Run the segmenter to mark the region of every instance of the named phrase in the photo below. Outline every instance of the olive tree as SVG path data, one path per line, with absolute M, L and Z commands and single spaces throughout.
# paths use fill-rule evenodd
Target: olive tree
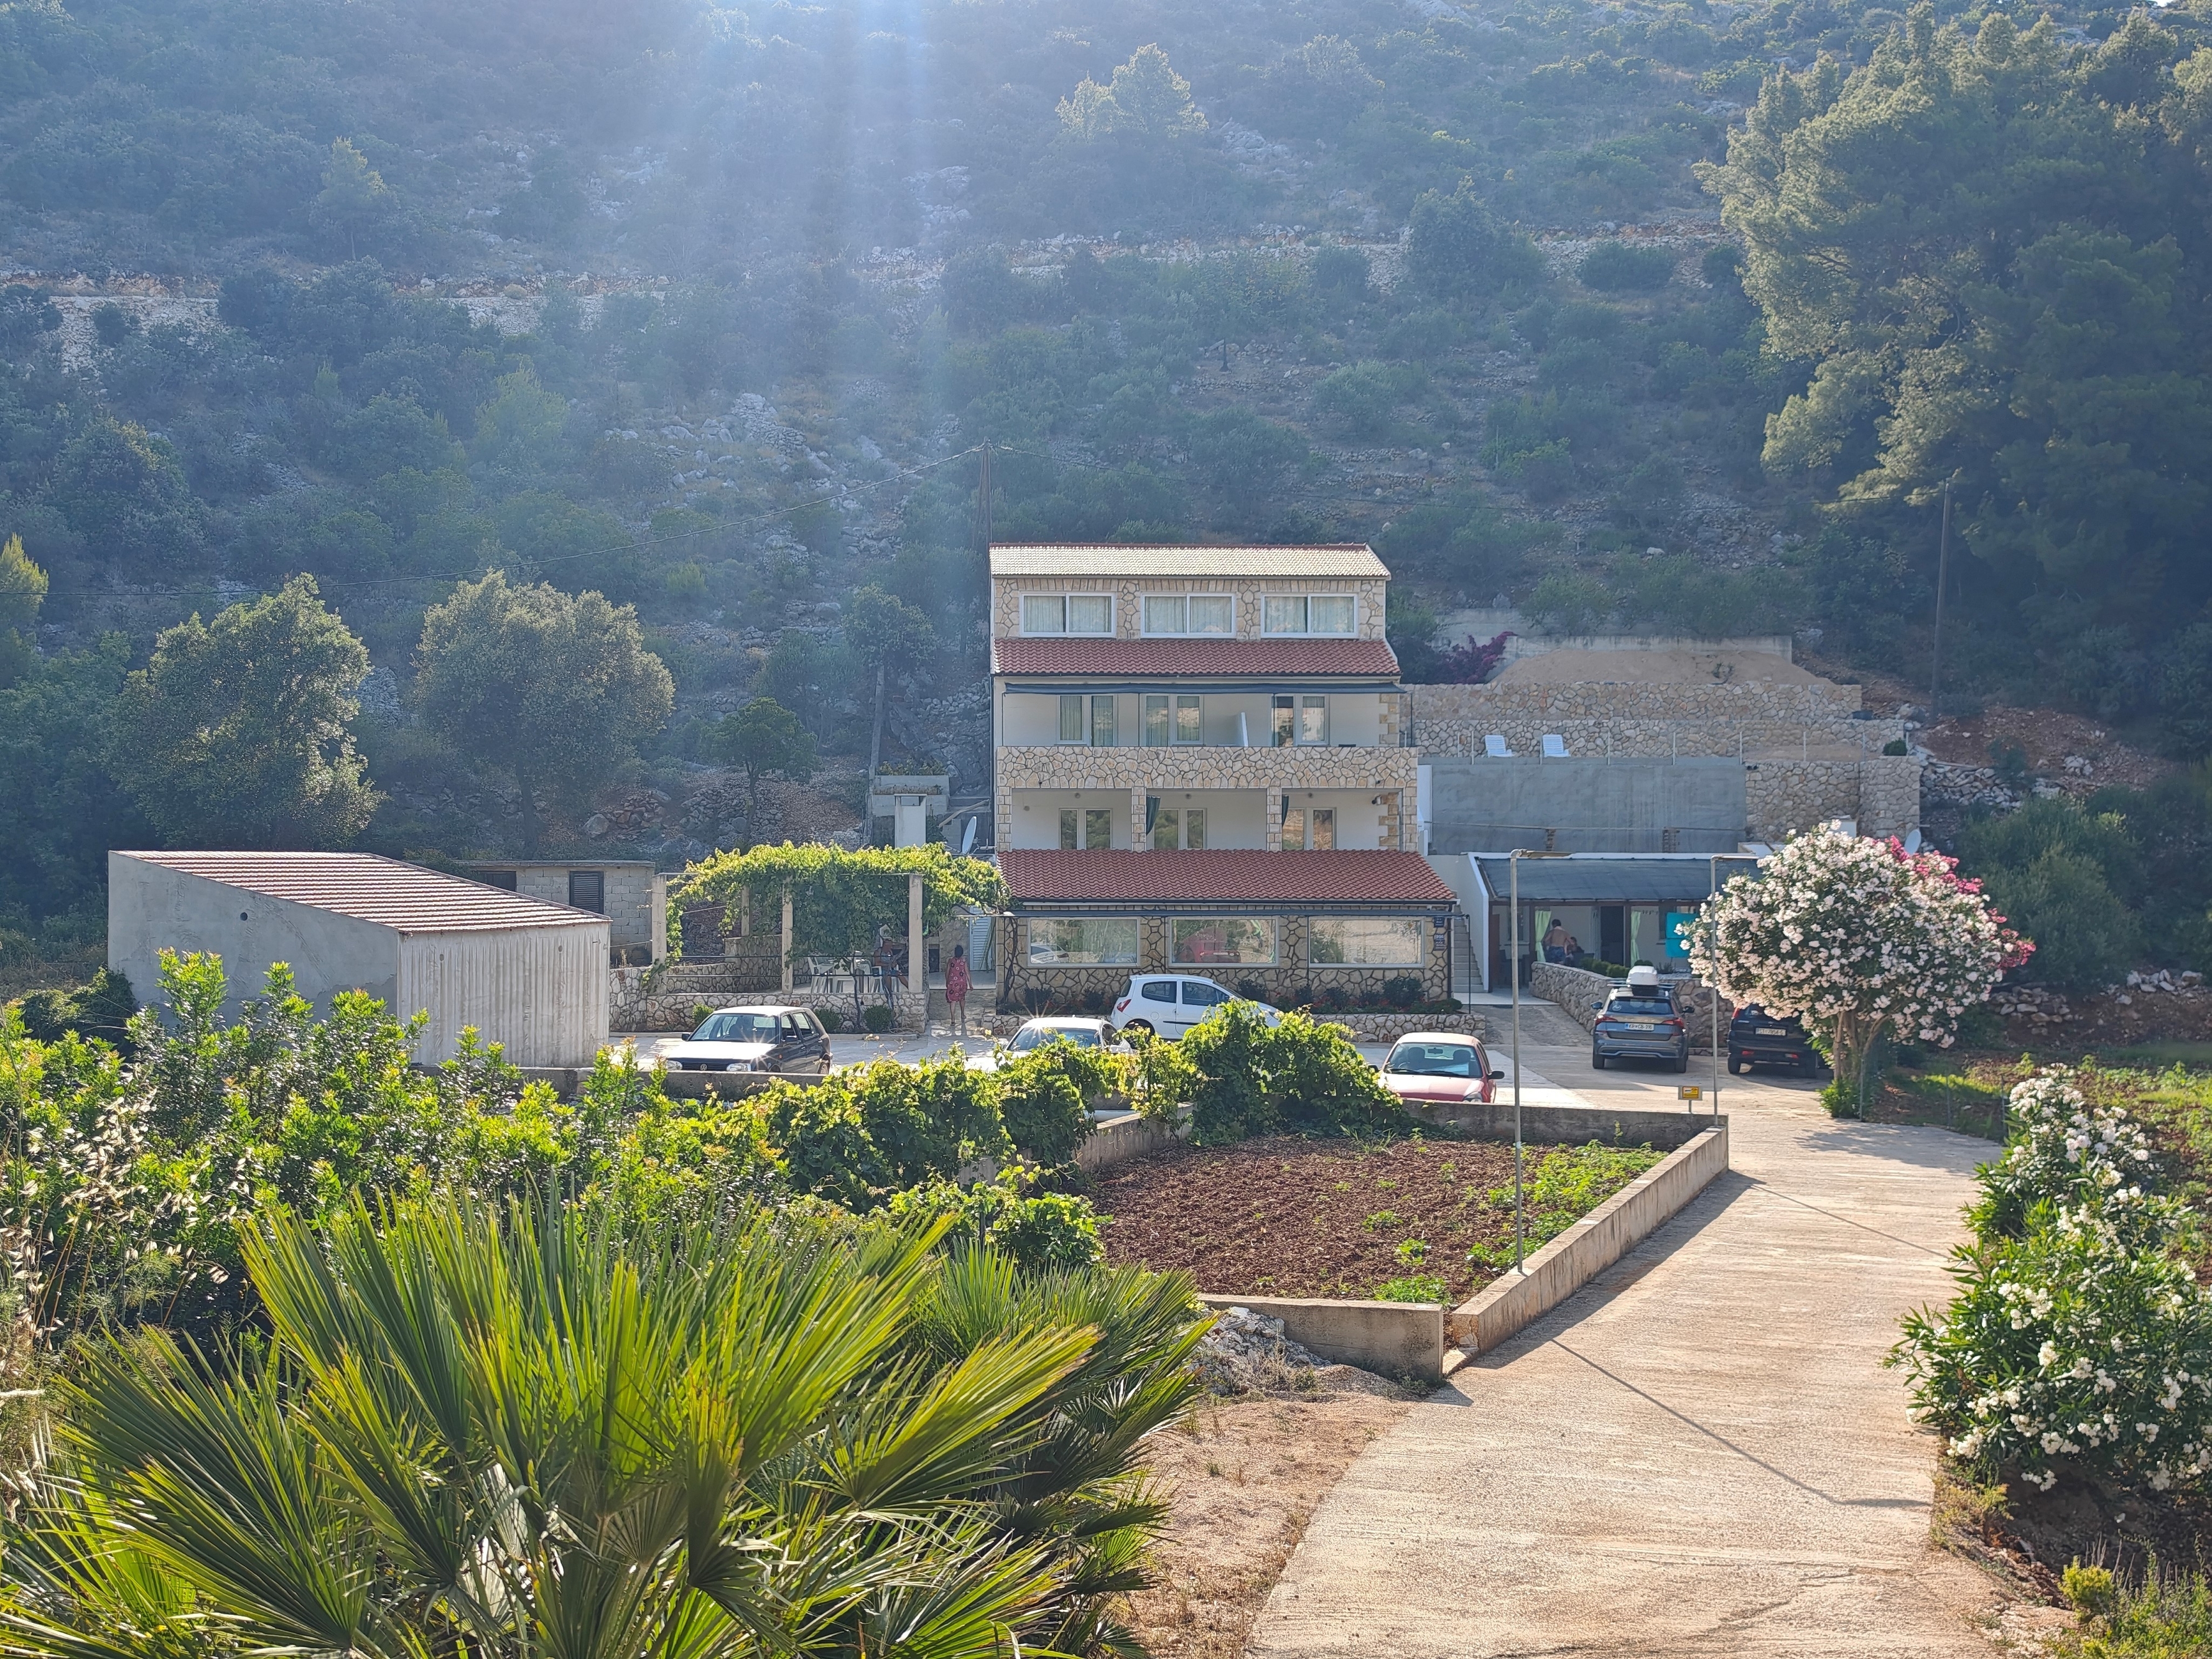
M 319 599 L 314 579 L 303 574 L 274 594 L 226 608 L 207 624 L 198 615 L 160 634 L 147 667 L 129 676 L 112 710 L 108 768 L 168 842 L 254 848 L 325 848 L 345 844 L 366 825 L 379 802 L 349 729 L 360 709 L 355 693 L 370 667 L 367 648 Z
M 463 755 L 511 775 L 521 793 L 526 836 L 534 851 L 547 813 L 577 814 L 632 757 L 640 743 L 664 725 L 673 706 L 673 683 L 665 667 L 646 647 L 634 606 L 615 607 L 596 591 L 569 596 L 544 583 L 515 587 L 496 569 L 477 582 L 462 582 L 447 601 L 427 611 L 419 651 L 415 699 L 425 721 Z

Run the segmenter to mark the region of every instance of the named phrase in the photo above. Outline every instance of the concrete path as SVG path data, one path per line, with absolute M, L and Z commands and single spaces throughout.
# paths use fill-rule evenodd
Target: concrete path
M 1464 1370 L 1362 1455 L 1317 1512 L 1250 1638 L 1253 1659 L 1352 1655 L 1414 1659 L 1514 1655 L 1986 1656 L 1991 1650 L 1968 1622 L 1984 1586 L 1969 1567 L 1927 1548 L 1934 1442 L 1908 1423 L 1900 1378 L 1881 1367 L 1903 1311 L 1947 1295 L 1946 1251 L 1963 1233 L 1958 1213 L 1987 1144 L 1944 1132 L 1836 1123 L 1820 1110 L 1810 1084 L 1723 1078 L 1734 1168 L 1655 1236 L 1560 1309 Z M 1587 1103 L 1671 1107 L 1680 1079 L 1669 1070 L 1591 1072 L 1586 1036 L 1561 1012 L 1523 1004 L 1524 1089 L 1570 1088 Z

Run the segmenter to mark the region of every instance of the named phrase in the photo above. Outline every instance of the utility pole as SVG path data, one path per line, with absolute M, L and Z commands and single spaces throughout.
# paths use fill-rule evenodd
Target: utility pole
M 982 443 L 979 476 L 978 521 L 983 550 L 988 559 L 992 538 L 992 450 L 988 441 Z
M 1932 730 L 1938 718 L 1942 635 L 1944 596 L 1948 576 L 1948 555 L 1951 519 L 1953 482 L 1947 479 L 1943 489 L 1942 526 L 1939 544 L 1939 568 L 1935 607 L 1930 697 L 1927 726 Z

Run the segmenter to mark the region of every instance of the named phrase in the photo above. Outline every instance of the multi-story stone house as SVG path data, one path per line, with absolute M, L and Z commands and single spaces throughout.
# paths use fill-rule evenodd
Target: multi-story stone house
M 991 549 L 995 842 L 1018 910 L 1000 949 L 1001 1001 L 1096 1002 L 1137 971 L 1186 968 L 1292 1001 L 1337 990 L 1355 997 L 1410 978 L 1435 996 L 1447 981 L 1440 942 L 1453 901 L 1416 846 L 1417 751 L 1401 745 L 1403 690 L 1385 631 L 1389 572 L 1368 547 L 1001 545 Z

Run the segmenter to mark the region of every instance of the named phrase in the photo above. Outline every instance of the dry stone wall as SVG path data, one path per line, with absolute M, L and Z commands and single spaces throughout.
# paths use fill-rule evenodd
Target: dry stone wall
M 1622 984 L 1620 980 L 1558 963 L 1540 962 L 1533 964 L 1528 988 L 1534 995 L 1553 1002 L 1577 1021 L 1586 1031 L 1592 1030 L 1607 996 Z M 1713 991 L 1700 982 L 1676 981 L 1673 982 L 1675 1001 L 1683 1011 L 1691 1039 L 1692 1053 L 1712 1053 Z M 1719 1018 L 1723 1046 L 1735 1006 L 1723 998 Z
M 1861 835 L 1902 836 L 1919 825 L 1919 763 L 1911 757 L 1873 755 L 1864 760 L 1768 760 L 1746 763 L 1747 826 L 1751 839 L 1777 842 L 1836 817 L 1856 820 Z
M 1745 764 L 1747 836 L 1776 842 L 1834 818 L 1854 819 L 1863 834 L 1902 836 L 1920 825 L 1921 759 L 1910 755 L 1885 755 L 1881 750 L 1905 735 L 1899 720 L 1862 718 L 1862 693 L 1857 686 L 1745 682 L 1709 685 L 1603 682 L 1556 684 L 1409 687 L 1414 738 L 1424 757 L 1485 757 L 1485 738 L 1501 734 L 1518 757 L 1538 756 L 1545 734 L 1559 734 L 1577 759 L 1738 758 Z
M 1904 732 L 1897 719 L 1863 719 L 1862 692 L 1857 686 L 1745 682 L 1704 685 L 1623 681 L 1547 684 L 1419 685 L 1409 687 L 1414 741 L 1429 755 L 1483 756 L 1486 735 L 1504 735 L 1516 753 L 1539 754 L 1543 735 L 1565 736 L 1570 752 L 1582 757 L 1746 757 L 1786 750 L 1838 748 L 1875 753 Z

